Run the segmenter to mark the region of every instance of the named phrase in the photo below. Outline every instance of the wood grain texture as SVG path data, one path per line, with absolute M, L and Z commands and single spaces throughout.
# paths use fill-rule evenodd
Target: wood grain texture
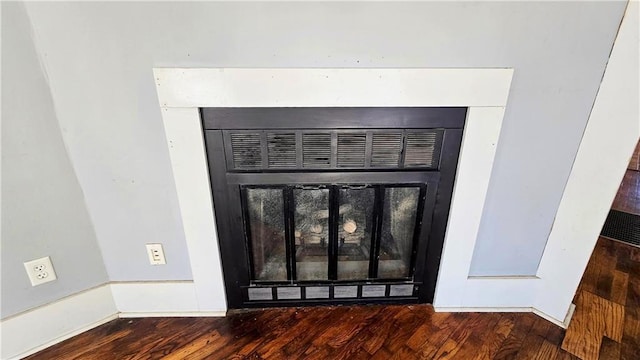
M 530 329 L 538 318 L 532 314 L 485 314 L 481 313 L 455 314 L 435 313 L 430 305 L 408 306 L 375 306 L 316 307 L 312 308 L 254 310 L 231 313 L 227 318 L 159 318 L 119 319 L 94 329 L 33 355 L 27 359 L 321 359 L 447 359 L 473 358 L 482 347 L 489 358 L 496 352 L 514 324 L 524 324 L 520 329 Z M 537 334 L 532 334 L 537 341 L 543 339 Z M 541 347 L 534 344 L 528 351 Z M 489 339 L 486 334 L 498 333 Z M 525 340 L 522 345 L 530 346 Z
M 266 309 L 233 311 L 225 318 L 148 318 L 115 320 L 32 355 L 26 359 L 291 359 L 410 359 L 539 359 L 543 360 L 640 359 L 640 251 L 615 241 L 600 238 L 575 298 L 576 310 L 572 323 L 566 331 L 530 313 L 435 313 L 431 305 L 391 306 L 344 306 Z
M 598 359 L 640 359 L 640 331 L 636 322 L 638 309 L 640 305 L 640 275 L 640 258 L 637 256 L 639 249 L 623 243 L 603 238 L 600 238 L 594 250 L 574 300 L 576 308 L 572 321 L 564 337 L 561 348 L 583 360 Z

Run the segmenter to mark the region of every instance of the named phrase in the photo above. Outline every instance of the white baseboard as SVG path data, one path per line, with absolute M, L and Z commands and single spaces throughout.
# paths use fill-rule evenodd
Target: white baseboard
M 61 299 L 51 303 L 5 319 L 0 322 L 2 340 L 1 359 L 18 359 L 29 355 L 95 327 L 117 318 L 118 316 L 109 285 L 105 284 Z
M 508 308 L 488 307 L 434 307 L 435 312 L 493 312 L 497 313 L 506 312 L 532 312 L 532 308 L 528 307 L 512 307 Z
M 110 285 L 116 307 L 119 313 L 136 313 L 141 314 L 145 313 L 149 314 L 158 313 L 195 313 L 199 312 L 199 308 L 193 281 L 174 281 L 172 282 L 112 282 Z M 227 309 L 220 309 L 221 312 Z
M 438 312 L 513 312 L 530 312 L 545 319 L 546 320 L 556 325 L 565 329 L 567 328 L 572 317 L 575 306 L 572 304 L 567 315 L 563 321 L 561 321 L 537 309 L 530 307 L 434 307 L 434 311 Z
M 206 311 L 204 312 L 127 312 L 119 314 L 119 318 L 134 318 L 157 317 L 226 317 L 226 311 Z
M 562 321 L 539 310 L 533 307 L 533 313 L 565 329 L 567 329 L 574 313 L 576 305 L 572 303 L 569 308 L 565 317 Z
M 576 306 L 573 302 L 572 304 L 571 302 L 570 307 L 564 320 L 563 323 L 565 326 L 565 328 L 568 328 L 574 314 Z

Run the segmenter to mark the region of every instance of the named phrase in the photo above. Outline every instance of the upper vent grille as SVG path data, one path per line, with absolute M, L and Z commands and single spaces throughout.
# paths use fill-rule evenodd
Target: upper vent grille
M 267 133 L 268 164 L 269 168 L 296 168 L 296 134 L 292 132 L 293 133 Z
M 428 131 L 426 132 L 407 132 L 406 137 L 406 146 L 404 164 L 407 167 L 433 167 L 434 163 L 434 156 L 437 138 L 438 138 L 438 133 L 434 131 Z
M 331 133 L 302 133 L 303 143 L 303 168 L 327 168 L 331 166 Z
M 227 154 L 226 153 L 227 168 L 242 171 L 279 170 L 374 169 L 379 170 L 404 168 L 408 169 L 419 168 L 435 169 L 439 167 L 440 150 L 444 133 L 444 129 L 403 129 L 331 130 L 319 131 L 300 129 L 289 130 L 223 130 Z
M 233 165 L 235 169 L 259 169 L 262 167 L 261 154 L 261 134 L 258 132 L 254 133 L 233 133 L 230 135 L 231 139 L 231 144 L 233 155 Z
M 398 166 L 403 143 L 403 135 L 401 131 L 397 133 L 372 133 L 372 140 L 371 165 L 373 167 L 393 167 Z
M 364 167 L 365 163 L 366 143 L 366 133 L 362 132 L 363 133 L 338 133 L 337 152 L 337 163 L 338 167 Z

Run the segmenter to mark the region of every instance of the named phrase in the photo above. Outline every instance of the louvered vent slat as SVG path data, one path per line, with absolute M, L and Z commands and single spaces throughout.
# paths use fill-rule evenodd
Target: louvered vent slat
M 429 132 L 408 132 L 406 135 L 406 146 L 404 164 L 407 167 L 432 167 L 434 164 L 434 152 L 438 134 L 435 132 L 431 131 Z
M 261 154 L 260 133 L 233 133 L 230 134 L 234 168 L 239 169 L 258 169 L 262 167 Z
M 372 133 L 372 142 L 371 165 L 373 167 L 397 167 L 399 163 L 400 155 L 402 148 L 403 134 L 400 132 L 396 133 Z
M 303 133 L 303 168 L 326 168 L 331 166 L 331 133 Z
M 365 163 L 366 137 L 366 133 L 338 133 L 337 162 L 338 167 L 364 167 Z
M 268 164 L 268 168 L 296 168 L 296 137 L 295 133 L 267 133 Z

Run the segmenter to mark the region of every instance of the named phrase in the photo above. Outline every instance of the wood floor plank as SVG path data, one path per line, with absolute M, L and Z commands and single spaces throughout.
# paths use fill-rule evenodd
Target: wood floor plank
M 418 351 L 420 359 L 432 359 L 438 352 L 438 351 L 458 327 L 466 325 L 465 318 L 457 314 L 452 314 L 440 323 L 427 341 L 421 347 Z
M 605 311 L 601 303 L 598 296 L 587 291 L 583 291 L 580 295 L 578 299 L 572 321 L 567 330 L 562 346 L 563 349 L 585 360 L 595 360 L 598 356 L 602 337 L 605 331 L 605 319 L 599 311 Z
M 628 273 L 622 272 L 618 270 L 613 270 L 613 276 L 611 292 L 610 297 L 611 301 L 615 302 L 622 305 L 626 305 L 627 289 L 629 278 Z
M 522 343 L 522 345 L 515 358 L 518 360 L 526 360 L 533 359 L 541 352 L 541 348 L 545 339 L 535 333 L 536 332 L 531 331 L 525 338 Z
M 362 346 L 369 354 L 374 355 L 383 345 L 393 327 L 393 312 L 385 309 L 379 321 L 371 325 L 371 327 L 366 330 L 368 337 Z
M 628 359 L 640 359 L 640 308 L 636 307 L 628 307 L 626 308 L 627 314 L 624 325 L 623 338 L 621 344 L 621 359 L 627 360 Z
M 516 324 L 507 338 L 502 344 L 493 359 L 514 359 L 521 347 L 525 337 L 533 326 L 535 319 L 528 316 L 524 316 L 526 314 L 521 314 L 524 315 L 516 317 Z
M 514 317 L 508 314 L 506 315 L 502 315 L 492 331 L 487 334 L 474 359 L 477 360 L 493 359 L 500 348 L 513 329 L 514 325 Z
M 407 341 L 405 345 L 414 350 L 421 348 L 424 343 L 428 340 L 431 335 L 433 331 L 433 326 L 430 324 L 422 324 L 416 329 L 411 337 Z
M 560 350 L 557 345 L 553 343 L 546 340 L 543 340 L 542 344 L 537 352 L 533 354 L 531 359 L 536 360 L 549 360 L 556 359 Z
M 478 350 L 484 342 L 484 340 L 480 333 L 472 333 L 464 342 L 459 350 L 456 354 L 456 359 L 474 359 L 478 352 Z
M 620 360 L 621 345 L 620 343 L 605 337 L 603 339 L 599 355 L 599 360 Z
M 315 320 L 315 323 L 307 323 L 311 326 L 308 326 L 302 331 L 295 336 L 293 340 L 286 344 L 282 349 L 284 354 L 289 357 L 297 357 L 304 353 L 310 345 L 311 341 L 318 337 L 322 330 L 333 323 L 335 319 L 343 316 L 349 309 L 343 308 L 335 308 L 326 312 L 320 317 Z
M 545 337 L 546 341 L 547 341 L 557 346 L 560 346 L 563 340 L 565 335 L 565 330 L 557 326 L 552 326 L 547 333 Z
M 604 308 L 602 311 L 605 322 L 604 335 L 617 342 L 621 342 L 622 340 L 625 318 L 625 310 L 623 306 L 619 304 L 607 300 L 601 299 L 599 304 Z
M 432 359 L 437 360 L 455 359 L 455 357 L 461 346 L 461 344 L 451 339 L 447 339 L 438 350 Z
M 384 347 L 392 353 L 396 353 L 400 348 L 404 346 L 407 341 L 418 327 L 420 324 L 420 319 L 416 317 L 414 313 L 409 308 L 409 311 L 403 311 L 394 317 L 394 326 L 389 335 L 385 340 Z
M 598 279 L 596 283 L 596 289 L 595 294 L 605 299 L 609 300 L 611 296 L 613 284 L 613 273 L 607 270 L 612 266 L 602 265 L 602 267 Z

